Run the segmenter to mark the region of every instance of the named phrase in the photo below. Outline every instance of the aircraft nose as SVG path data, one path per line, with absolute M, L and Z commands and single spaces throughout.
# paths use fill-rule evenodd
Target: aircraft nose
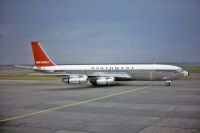
M 184 77 L 188 77 L 189 76 L 189 72 L 185 71 L 181 72 L 184 74 Z

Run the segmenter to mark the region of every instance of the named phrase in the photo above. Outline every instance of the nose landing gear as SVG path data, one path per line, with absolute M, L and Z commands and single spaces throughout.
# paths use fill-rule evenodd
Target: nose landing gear
M 170 86 L 171 85 L 171 81 L 166 81 L 166 86 Z

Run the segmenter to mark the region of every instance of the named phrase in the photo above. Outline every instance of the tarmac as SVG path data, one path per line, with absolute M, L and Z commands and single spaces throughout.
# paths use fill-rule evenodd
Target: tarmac
M 165 86 L 165 82 L 160 81 L 158 82 L 143 82 L 134 81 L 120 82 L 114 86 L 92 87 L 90 84 L 76 85 L 63 84 L 61 81 L 51 80 L 0 80 L 0 133 L 20 133 L 25 132 L 34 133 L 38 132 L 39 133 L 156 133 L 200 133 L 200 80 L 192 79 L 187 80 L 181 80 L 173 81 L 170 87 Z M 200 75 L 196 73 L 196 77 Z

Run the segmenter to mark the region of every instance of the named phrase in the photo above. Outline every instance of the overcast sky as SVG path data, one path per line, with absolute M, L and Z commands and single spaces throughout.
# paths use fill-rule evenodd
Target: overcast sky
M 91 64 L 104 63 L 148 63 L 171 62 L 200 62 L 200 0 L 117 0 L 0 0 L 0 65 L 11 64 L 33 64 L 33 57 L 30 42 L 33 40 L 39 40 L 50 57 L 58 64 L 82 64 L 87 63 Z

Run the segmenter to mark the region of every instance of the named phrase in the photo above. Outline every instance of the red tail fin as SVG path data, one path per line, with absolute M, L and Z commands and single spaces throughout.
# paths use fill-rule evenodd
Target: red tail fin
M 34 57 L 35 62 L 35 66 L 41 67 L 50 66 L 55 66 L 56 64 L 49 58 L 47 54 L 42 47 L 39 42 L 40 41 L 33 41 L 32 43 L 31 41 L 32 47 L 32 49 Z

